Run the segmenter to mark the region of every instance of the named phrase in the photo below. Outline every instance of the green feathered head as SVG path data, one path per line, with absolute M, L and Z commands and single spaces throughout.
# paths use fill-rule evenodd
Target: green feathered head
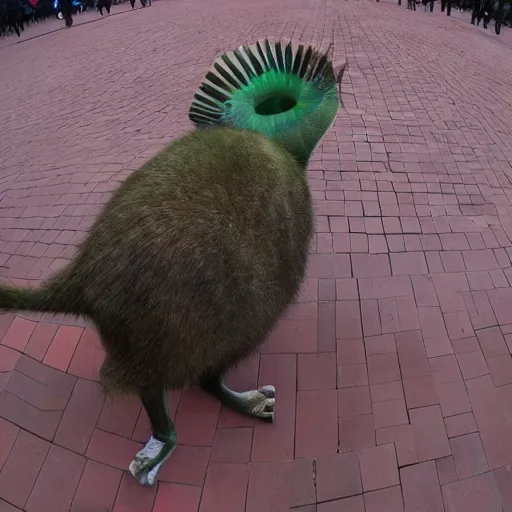
M 197 127 L 229 126 L 254 130 L 263 134 L 283 146 L 301 163 L 305 165 L 315 147 L 332 123 L 337 113 L 340 102 L 338 89 L 346 64 L 335 71 L 327 53 L 320 53 L 311 47 L 291 42 L 284 45 L 280 42 L 272 43 L 265 39 L 249 46 L 242 46 L 233 52 L 228 52 L 217 58 L 196 93 L 188 116 Z

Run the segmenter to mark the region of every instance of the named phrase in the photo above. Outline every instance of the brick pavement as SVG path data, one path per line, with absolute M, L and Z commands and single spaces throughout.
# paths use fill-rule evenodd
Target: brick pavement
M 124 470 L 148 433 L 148 423 L 137 399 L 105 404 L 95 380 L 104 354 L 95 332 L 82 321 L 23 313 L 0 315 L 0 510 L 38 512 L 162 512 L 279 512 L 292 506 L 301 512 L 506 512 L 512 510 L 512 181 L 512 31 L 506 29 L 501 37 L 440 14 L 414 13 L 387 3 L 341 1 L 332 6 L 338 15 L 337 53 L 350 61 L 343 87 L 344 109 L 311 161 L 309 177 L 316 203 L 317 224 L 307 279 L 298 304 L 289 311 L 259 355 L 229 375 L 232 385 L 245 390 L 260 381 L 277 385 L 277 414 L 273 426 L 242 419 L 194 389 L 170 395 L 169 401 L 181 444 L 162 471 L 158 488 L 142 489 Z M 217 51 L 281 32 L 284 25 L 311 20 L 311 3 L 295 0 L 249 2 L 160 0 L 150 9 L 123 14 L 0 49 L 0 136 L 0 276 L 13 282 L 34 284 L 69 261 L 102 205 L 121 180 L 170 140 L 191 127 L 186 116 L 191 94 Z

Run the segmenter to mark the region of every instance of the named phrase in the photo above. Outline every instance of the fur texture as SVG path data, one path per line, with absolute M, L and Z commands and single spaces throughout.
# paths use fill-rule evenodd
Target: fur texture
M 212 128 L 193 132 L 175 141 L 126 180 L 115 193 L 100 215 L 74 261 L 39 290 L 32 291 L 0 286 L 0 308 L 63 312 L 89 317 L 97 326 L 108 356 L 101 370 L 101 381 L 106 392 L 127 392 L 150 388 L 178 388 L 204 377 L 221 373 L 258 349 L 287 306 L 294 300 L 304 276 L 313 224 L 312 208 L 305 170 L 286 150 L 262 135 L 251 131 L 228 128 Z

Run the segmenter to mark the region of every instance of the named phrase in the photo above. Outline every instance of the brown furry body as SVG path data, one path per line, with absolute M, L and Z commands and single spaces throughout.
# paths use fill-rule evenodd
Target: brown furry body
M 13 307 L 84 315 L 94 320 L 108 355 L 100 373 L 105 391 L 136 391 L 153 388 L 178 388 L 206 377 L 220 374 L 256 350 L 296 295 L 304 276 L 313 223 L 310 195 L 305 170 L 281 147 L 256 132 L 224 128 L 194 131 L 175 141 L 126 180 L 115 193 L 100 215 L 75 260 L 38 292 L 24 292 L 25 298 L 10 302 L 0 292 L 0 308 Z

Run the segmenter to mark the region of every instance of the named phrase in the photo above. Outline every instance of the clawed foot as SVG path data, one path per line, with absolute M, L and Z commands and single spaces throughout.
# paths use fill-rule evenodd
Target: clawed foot
M 240 400 L 240 405 L 243 410 L 240 412 L 272 422 L 274 418 L 275 404 L 275 390 L 274 386 L 268 385 L 255 390 L 253 390 L 237 394 Z
M 175 437 L 166 442 L 160 441 L 151 436 L 144 448 L 137 453 L 129 466 L 130 473 L 138 480 L 141 485 L 147 486 L 151 486 L 155 483 L 159 470 L 172 453 L 177 445 Z

